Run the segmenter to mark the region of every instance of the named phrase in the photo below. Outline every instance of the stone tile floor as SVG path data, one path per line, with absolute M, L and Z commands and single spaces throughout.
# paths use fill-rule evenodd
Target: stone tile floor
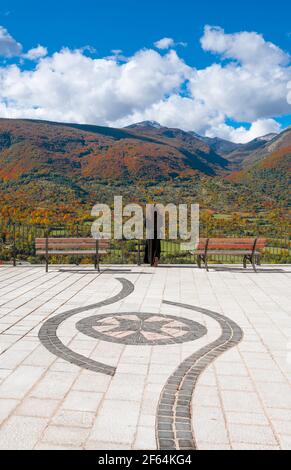
M 224 449 L 291 449 L 291 266 L 263 266 L 257 274 L 236 266 L 213 266 L 209 273 L 191 266 L 163 266 L 156 268 L 130 266 L 103 268 L 101 274 L 94 272 L 91 267 L 52 267 L 47 275 L 42 266 L 1 266 L 0 271 L 0 449 L 140 449 L 173 448 Z M 230 325 L 242 332 L 242 339 L 230 333 L 228 341 L 221 331 Z M 189 404 L 183 395 L 184 387 L 191 394 Z M 53 316 L 60 319 L 53 333 L 54 321 L 48 322 Z M 38 335 L 41 327 L 44 335 Z M 164 390 L 165 383 L 171 384 Z

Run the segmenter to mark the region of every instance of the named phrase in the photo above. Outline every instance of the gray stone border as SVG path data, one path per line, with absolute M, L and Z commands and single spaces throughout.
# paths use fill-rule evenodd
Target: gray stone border
M 104 341 L 128 345 L 167 345 L 188 342 L 198 339 L 206 334 L 207 330 L 204 326 L 193 320 L 181 317 L 157 313 L 135 312 L 119 312 L 117 313 L 113 313 L 96 315 L 82 319 L 76 323 L 76 327 L 79 331 L 88 336 L 100 339 Z M 111 317 L 128 316 L 135 315 L 140 319 L 141 323 L 149 317 L 160 317 L 160 322 L 167 320 L 174 320 L 184 324 L 187 329 L 184 335 L 177 337 L 171 337 L 164 339 L 154 339 L 152 340 L 144 338 L 143 335 L 139 334 L 140 331 L 138 327 L 133 335 L 122 338 L 117 338 L 101 332 L 97 331 L 94 327 L 98 321 Z M 131 329 L 129 321 L 125 328 Z M 158 319 L 155 323 L 159 323 Z M 156 332 L 155 328 L 152 332 Z
M 61 358 L 80 367 L 97 372 L 112 376 L 115 374 L 116 368 L 106 364 L 99 362 L 93 360 L 75 352 L 63 344 L 57 335 L 57 329 L 62 323 L 73 315 L 97 308 L 115 303 L 131 294 L 134 290 L 134 286 L 131 282 L 124 278 L 116 278 L 122 285 L 121 291 L 116 295 L 103 301 L 83 307 L 80 307 L 64 312 L 49 319 L 41 326 L 38 336 L 44 347 L 56 356 Z
M 219 356 L 229 349 L 237 345 L 243 339 L 243 331 L 236 323 L 227 317 L 216 312 L 202 308 L 186 304 L 167 301 L 163 301 L 165 304 L 184 308 L 196 311 L 211 317 L 219 323 L 222 330 L 221 336 L 216 340 L 209 344 L 203 347 L 183 361 L 172 375 L 168 379 L 161 393 L 157 410 L 156 421 L 156 437 L 158 449 L 165 449 L 170 450 L 175 449 L 184 450 L 197 449 L 196 445 L 191 416 L 191 402 L 197 381 L 201 373 Z

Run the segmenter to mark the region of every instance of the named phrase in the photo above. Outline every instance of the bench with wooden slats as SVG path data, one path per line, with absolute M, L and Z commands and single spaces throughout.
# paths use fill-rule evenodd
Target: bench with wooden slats
M 45 256 L 46 264 L 46 272 L 48 272 L 49 258 L 51 256 L 65 255 L 88 256 L 93 256 L 95 269 L 100 270 L 99 259 L 102 254 L 106 254 L 109 246 L 109 240 L 104 239 L 98 240 L 91 238 L 57 238 L 47 237 L 45 238 L 36 238 L 35 243 L 36 255 Z
M 266 247 L 266 239 L 264 238 L 201 238 L 198 243 L 197 247 L 193 254 L 197 255 L 197 263 L 200 269 L 203 262 L 207 271 L 208 271 L 208 257 L 212 255 L 216 256 L 223 255 L 241 256 L 243 259 L 243 267 L 246 268 L 248 260 L 250 262 L 255 272 L 256 270 L 256 264 L 260 266 L 260 259 L 262 250 Z

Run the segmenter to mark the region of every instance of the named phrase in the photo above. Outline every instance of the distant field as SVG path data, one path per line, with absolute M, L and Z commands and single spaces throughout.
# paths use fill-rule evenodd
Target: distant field
M 225 214 L 221 214 L 217 213 L 219 214 L 214 214 L 213 216 L 215 219 L 228 220 L 232 218 L 232 215 Z

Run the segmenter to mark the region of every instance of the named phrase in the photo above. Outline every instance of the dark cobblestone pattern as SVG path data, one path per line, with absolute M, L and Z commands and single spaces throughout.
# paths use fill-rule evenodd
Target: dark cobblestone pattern
M 210 310 L 181 303 L 165 301 L 163 303 L 196 311 L 206 315 L 214 319 L 220 324 L 222 331 L 221 335 L 218 339 L 202 348 L 190 356 L 180 364 L 174 373 L 170 376 L 165 385 L 161 394 L 157 410 L 156 423 L 156 433 L 157 445 L 159 449 L 170 449 L 188 450 L 197 448 L 194 433 L 192 428 L 191 409 L 191 402 L 197 381 L 201 373 L 219 356 L 229 349 L 237 345 L 242 339 L 243 333 L 240 327 L 233 321 L 227 317 Z
M 104 306 L 112 304 L 126 297 L 132 293 L 134 289 L 134 286 L 131 282 L 124 278 L 116 278 L 122 283 L 122 289 L 117 295 L 100 302 L 86 306 L 77 308 L 64 312 L 49 319 L 42 325 L 38 335 L 41 342 L 51 353 L 71 363 L 83 368 L 113 376 L 115 372 L 116 368 L 93 360 L 73 351 L 68 347 L 64 345 L 57 335 L 57 329 L 62 323 L 73 315 Z
M 207 329 L 202 325 L 192 320 L 175 316 L 149 313 L 134 312 L 128 313 L 118 312 L 118 314 L 114 313 L 101 315 L 97 315 L 80 320 L 76 325 L 77 329 L 86 335 L 106 341 L 131 345 L 166 345 L 196 340 L 207 333 Z

